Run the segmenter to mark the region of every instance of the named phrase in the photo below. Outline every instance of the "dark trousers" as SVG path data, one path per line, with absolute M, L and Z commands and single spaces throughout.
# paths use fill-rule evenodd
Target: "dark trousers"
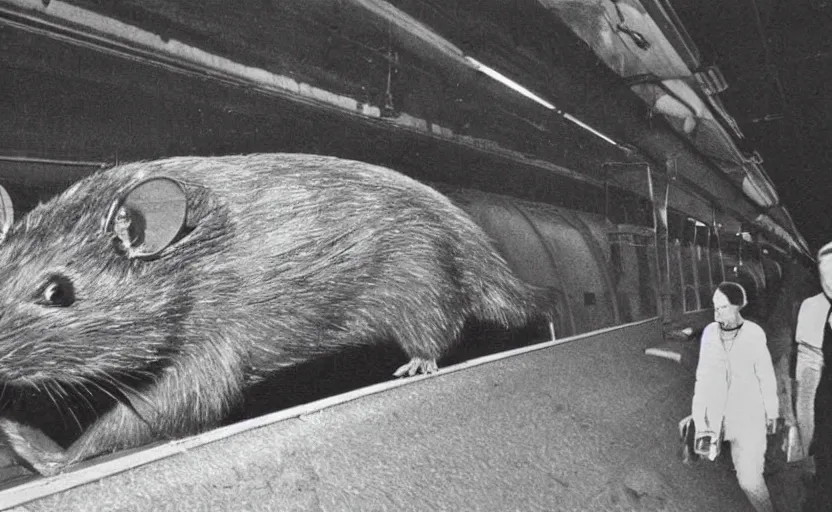
M 812 487 L 808 491 L 808 496 L 803 508 L 804 512 L 832 512 L 832 459 L 826 454 L 819 456 L 815 454 L 815 464 L 816 472 Z
M 832 512 L 832 371 L 827 360 L 823 369 L 815 400 L 815 434 L 811 449 L 815 463 L 815 475 L 812 487 L 809 491 L 804 511 L 825 512 Z

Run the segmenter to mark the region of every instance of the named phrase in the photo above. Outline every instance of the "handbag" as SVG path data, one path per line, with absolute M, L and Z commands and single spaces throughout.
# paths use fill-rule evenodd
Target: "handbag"
M 686 464 L 690 464 L 704 458 L 710 461 L 715 461 L 721 452 L 722 436 L 722 431 L 718 434 L 714 432 L 696 432 L 695 423 L 692 416 L 687 416 L 679 422 L 679 432 L 682 443 L 682 461 Z
M 715 461 L 720 454 L 722 441 L 721 436 L 714 432 L 707 431 L 705 432 L 696 433 L 694 444 L 695 453 L 701 457 L 703 457 L 711 461 Z
M 788 426 L 788 429 L 783 441 L 783 450 L 786 456 L 786 461 L 789 463 L 798 462 L 807 458 L 807 447 L 804 445 L 800 429 L 797 425 Z

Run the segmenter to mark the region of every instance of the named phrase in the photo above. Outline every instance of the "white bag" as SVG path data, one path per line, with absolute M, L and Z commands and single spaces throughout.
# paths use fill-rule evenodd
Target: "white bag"
M 807 448 L 803 442 L 800 429 L 797 425 L 793 425 L 788 428 L 783 441 L 783 451 L 785 452 L 787 462 L 790 463 L 801 461 L 807 458 Z
M 697 432 L 694 441 L 694 449 L 696 454 L 711 461 L 715 461 L 719 455 L 721 451 L 722 438 L 720 434 L 710 431 Z

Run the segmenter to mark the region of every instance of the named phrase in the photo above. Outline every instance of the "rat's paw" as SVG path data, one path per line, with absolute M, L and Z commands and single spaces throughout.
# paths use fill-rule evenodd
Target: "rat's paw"
M 60 446 L 38 429 L 22 424 L 7 418 L 0 418 L 0 429 L 7 445 L 24 464 L 44 476 L 52 476 L 62 471 L 68 463 L 66 452 Z
M 394 377 L 401 377 L 405 375 L 409 376 L 413 376 L 418 373 L 429 374 L 438 371 L 438 366 L 435 359 L 425 359 L 414 357 L 406 364 L 398 368 L 394 373 Z

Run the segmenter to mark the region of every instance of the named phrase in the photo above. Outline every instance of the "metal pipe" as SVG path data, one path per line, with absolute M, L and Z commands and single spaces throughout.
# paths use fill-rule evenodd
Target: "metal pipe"
M 645 163 L 647 176 L 649 197 L 652 208 L 654 228 L 654 249 L 653 251 L 655 262 L 656 296 L 657 314 L 663 318 L 667 307 L 662 298 L 664 294 L 663 288 L 666 287 L 663 281 L 661 270 L 659 251 L 661 246 L 660 242 L 659 225 L 661 221 L 660 214 L 657 210 L 654 182 L 650 165 Z M 666 234 L 666 227 L 663 228 Z M 665 254 L 666 252 L 666 242 L 665 244 Z
M 493 69 L 483 64 L 472 57 L 466 55 L 465 59 L 477 70 L 512 89 L 524 96 L 553 111 L 565 119 L 573 123 L 607 142 L 628 152 L 631 152 L 628 147 L 618 142 L 568 113 L 562 110 L 550 102 L 542 98 L 525 87 L 512 80 Z
M 28 163 L 32 163 L 67 166 L 86 167 L 103 167 L 108 164 L 104 162 L 83 161 L 77 160 L 65 160 L 41 158 L 33 157 L 4 155 L 0 154 L 0 161 L 9 162 Z

